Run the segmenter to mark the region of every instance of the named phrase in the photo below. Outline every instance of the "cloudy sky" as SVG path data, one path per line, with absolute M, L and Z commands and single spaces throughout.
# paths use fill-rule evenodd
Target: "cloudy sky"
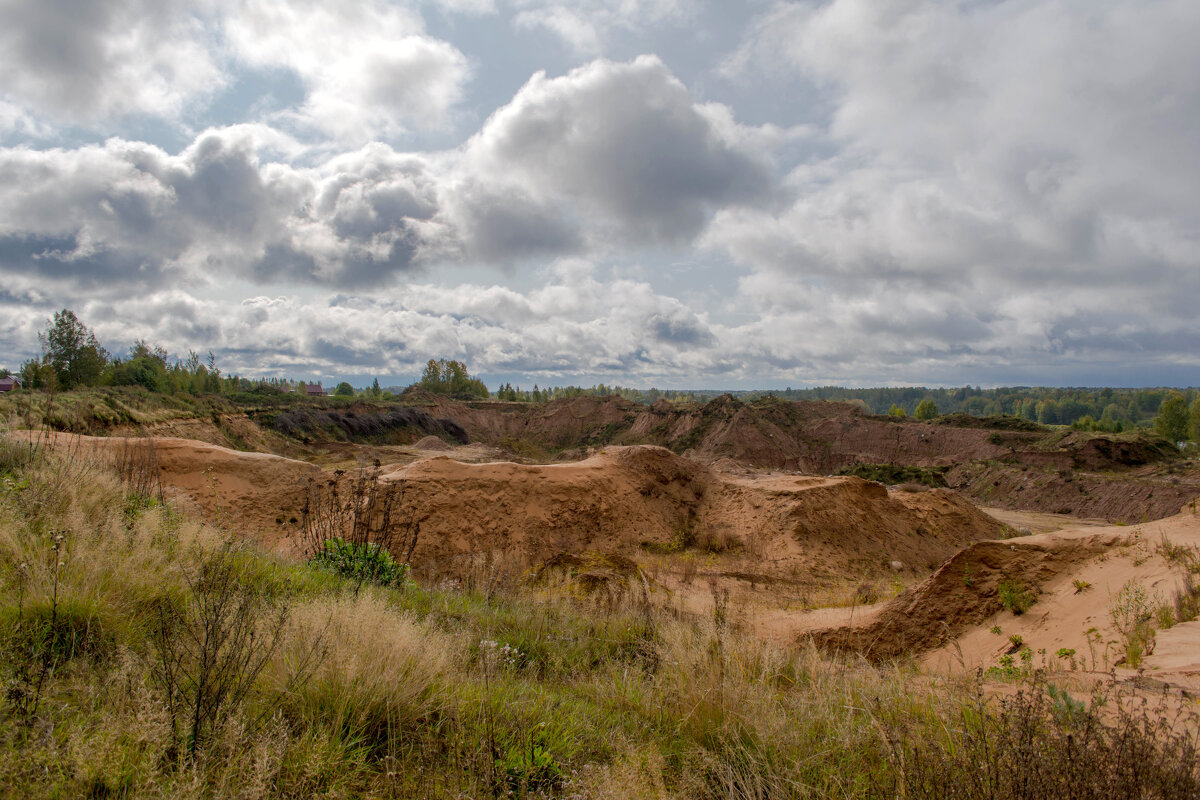
M 745 0 L 105 0 L 0 0 L 0 362 L 14 367 L 37 351 L 37 332 L 57 308 L 71 307 L 117 355 L 140 337 L 178 353 L 213 350 L 221 367 L 241 374 L 409 382 L 429 357 L 461 358 L 491 382 L 740 388 L 842 384 L 1200 385 L 1200 4 L 1194 0 Z

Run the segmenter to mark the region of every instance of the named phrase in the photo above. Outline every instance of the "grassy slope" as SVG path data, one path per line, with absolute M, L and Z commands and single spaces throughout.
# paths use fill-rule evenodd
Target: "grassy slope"
M 481 797 L 509 795 L 591 797 L 894 797 L 900 780 L 912 796 L 942 796 L 979 778 L 980 759 L 997 793 L 965 796 L 1062 796 L 1063 784 L 1112 788 L 1119 764 L 1136 764 L 1141 780 L 1196 793 L 1192 741 L 1174 742 L 1163 728 L 1125 738 L 1139 746 L 1105 757 L 1107 739 L 1097 733 L 1079 743 L 1096 718 L 1084 711 L 1046 717 L 1044 699 L 1013 706 L 1024 715 L 987 709 L 970 684 L 925 678 L 900 665 L 885 669 L 824 659 L 808 648 L 784 651 L 745 641 L 723 619 L 683 620 L 634 602 L 603 610 L 544 587 L 498 589 L 484 566 L 467 588 L 358 589 L 335 576 L 252 549 L 134 494 L 104 468 L 4 445 L 0 449 L 0 664 L 0 794 L 16 797 Z M 190 682 L 164 678 L 171 665 L 198 676 L 189 637 L 207 617 L 232 638 L 216 656 L 241 651 L 246 659 L 222 674 L 233 685 L 245 678 L 245 697 L 229 696 L 196 739 Z M 1073 772 L 1044 769 L 1069 746 L 1101 749 L 1072 753 Z M 1037 773 L 1037 783 L 1009 787 Z M 1031 747 L 1004 747 L 1019 738 Z

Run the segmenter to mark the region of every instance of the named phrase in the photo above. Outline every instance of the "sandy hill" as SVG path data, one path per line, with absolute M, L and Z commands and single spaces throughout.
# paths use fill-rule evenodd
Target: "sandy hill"
M 413 564 L 430 575 L 459 572 L 478 558 L 502 558 L 515 568 L 526 568 L 562 552 L 604 551 L 637 557 L 648 553 L 720 557 L 722 571 L 755 580 L 782 580 L 810 583 L 891 573 L 895 570 L 926 572 L 971 542 L 1003 535 L 1006 527 L 948 490 L 896 491 L 853 477 L 824 478 L 723 472 L 656 446 L 614 447 L 580 462 L 530 466 L 508 462 L 467 464 L 442 456 L 381 468 L 377 490 L 396 492 L 395 520 L 420 524 Z M 306 507 L 317 509 L 336 485 L 344 499 L 363 475 L 331 473 L 304 462 L 180 439 L 79 437 L 57 434 L 49 439 L 55 446 L 105 454 L 106 458 L 153 469 L 168 492 L 181 496 L 210 518 L 273 542 L 298 536 Z
M 463 464 L 446 457 L 423 460 L 387 473 L 385 480 L 406 483 L 406 499 L 422 529 L 417 558 L 444 560 L 499 549 L 530 564 L 560 552 L 603 550 L 633 555 L 648 548 L 657 552 L 693 547 L 712 552 L 732 552 L 767 576 L 795 578 L 812 574 L 870 574 L 891 569 L 891 561 L 928 570 L 968 542 L 1001 534 L 1004 527 L 949 491 L 889 493 L 883 486 L 859 479 L 728 475 L 656 446 L 615 447 L 580 462 L 553 465 Z
M 828 624 L 829 618 L 814 614 L 812 628 L 801 632 L 825 646 L 859 652 L 878 659 L 907 654 L 924 654 L 924 663 L 940 669 L 976 669 L 996 666 L 1003 657 L 1029 647 L 1037 667 L 1132 674 L 1128 645 L 1131 625 L 1143 624 L 1149 638 L 1137 670 L 1141 677 L 1189 689 L 1200 690 L 1200 620 L 1180 621 L 1200 596 L 1193 588 L 1200 569 L 1200 514 L 1190 505 L 1177 515 L 1136 526 L 1085 527 L 997 542 L 978 542 L 958 553 L 925 582 L 885 604 L 861 611 L 853 624 Z M 1001 583 L 1027 589 L 1035 602 L 1020 616 L 1002 605 Z

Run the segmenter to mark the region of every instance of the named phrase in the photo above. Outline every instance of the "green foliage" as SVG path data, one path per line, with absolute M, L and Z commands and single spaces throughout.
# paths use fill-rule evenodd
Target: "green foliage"
M 465 364 L 456 360 L 439 360 L 429 359 L 417 386 L 430 392 L 464 398 L 486 399 L 490 396 L 487 388 L 479 379 L 471 377 Z
M 1200 394 L 1191 402 L 1189 413 L 1189 431 L 1192 441 L 1200 443 Z
M 904 408 L 896 404 L 892 404 L 887 413 L 889 416 L 899 418 L 906 418 L 907 414 L 904 409 Z
M 1083 728 L 1089 722 L 1089 709 L 1084 701 L 1073 698 L 1066 689 L 1065 690 L 1050 684 L 1046 689 L 1050 699 L 1050 711 L 1056 721 L 1062 726 Z M 1074 652 L 1073 649 L 1070 653 L 1070 657 L 1073 661 Z
M 997 589 L 1000 603 L 1003 608 L 1018 616 L 1029 610 L 1036 601 L 1036 597 L 1033 589 L 1021 581 L 1008 577 L 1004 577 L 999 581 Z
M 925 398 L 916 407 L 914 413 L 914 417 L 919 420 L 925 421 L 935 419 L 939 414 L 937 404 L 930 398 Z
M 333 393 L 334 396 L 345 397 L 351 397 L 355 396 L 355 391 L 352 385 L 347 382 L 342 382 L 338 384 Z
M 997 665 L 988 668 L 986 674 L 990 677 L 1009 680 L 1021 677 L 1021 669 L 1016 663 L 1012 655 L 1007 653 L 999 657 Z
M 98 342 L 93 332 L 83 324 L 71 310 L 65 308 L 55 314 L 47 330 L 38 333 L 43 352 L 43 363 L 50 367 L 58 387 L 69 389 L 78 386 L 95 386 L 99 381 L 102 373 L 108 362 L 108 353 Z
M 340 538 L 326 539 L 318 551 L 309 561 L 311 565 L 328 570 L 353 581 L 359 581 L 384 586 L 400 587 L 405 585 L 408 574 L 408 566 L 396 561 L 391 554 L 377 544 L 369 542 L 358 544 Z
M 503 756 L 496 761 L 496 768 L 506 789 L 514 796 L 523 797 L 532 792 L 547 796 L 561 786 L 564 778 L 563 769 L 547 746 L 544 726 L 526 742 L 516 744 L 506 750 Z
M 1181 442 L 1189 438 L 1189 416 L 1187 404 L 1183 395 L 1178 392 L 1171 392 L 1163 401 L 1154 420 L 1154 427 L 1155 431 L 1172 442 Z

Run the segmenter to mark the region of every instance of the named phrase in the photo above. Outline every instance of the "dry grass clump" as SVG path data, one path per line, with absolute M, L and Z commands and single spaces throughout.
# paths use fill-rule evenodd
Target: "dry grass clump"
M 447 696 L 444 677 L 464 659 L 462 643 L 409 614 L 398 614 L 379 593 L 368 592 L 355 596 L 320 597 L 294 609 L 292 623 L 270 681 L 287 694 L 281 706 L 286 717 L 302 721 L 306 726 L 328 730 L 345 743 L 379 754 L 385 754 L 390 740 L 407 738 L 423 723 L 446 711 Z M 315 648 L 320 654 L 313 669 L 306 670 Z M 299 672 L 305 679 L 296 685 L 295 677 Z
M 79 456 L 13 455 L 0 450 L 0 795 L 39 797 L 573 797 L 786 798 L 817 797 L 1091 797 L 1092 788 L 1108 784 L 1129 797 L 1196 796 L 1195 721 L 1167 719 L 1154 708 L 1132 709 L 1111 725 L 1099 710 L 1031 684 L 1016 701 L 1000 704 L 975 685 L 923 677 L 904 664 L 883 667 L 822 655 L 810 647 L 777 648 L 749 639 L 731 625 L 727 611 L 696 620 L 658 609 L 637 592 L 601 597 L 491 579 L 452 589 L 375 587 L 261 552 L 212 527 L 191 523 L 158 501 L 144 502 L 145 488 Z

